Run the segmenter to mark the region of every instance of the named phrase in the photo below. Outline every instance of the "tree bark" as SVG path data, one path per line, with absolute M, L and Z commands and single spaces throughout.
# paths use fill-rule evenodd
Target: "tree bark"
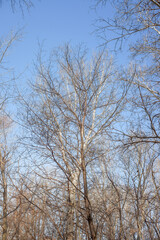
M 72 174 L 71 172 L 71 179 L 69 183 L 68 184 L 68 195 L 69 193 L 68 201 L 68 205 L 69 211 L 68 211 L 67 228 L 67 240 L 73 240 L 75 239 L 74 228 L 74 221 L 75 209 L 76 200 L 75 202 L 76 192 L 77 187 L 78 189 L 78 184 L 80 172 L 81 171 L 77 168 Z
M 80 124 L 81 140 L 81 164 L 83 176 L 84 193 L 84 200 L 85 204 L 86 216 L 89 227 L 91 238 L 93 240 L 97 240 L 97 238 L 95 228 L 93 221 L 92 212 L 88 196 L 88 189 L 87 178 L 86 167 L 84 153 L 84 142 L 83 138 L 84 132 L 84 124 L 85 115 L 83 121 L 83 122 L 84 123 Z
M 3 214 L 2 229 L 2 240 L 7 240 L 7 231 L 8 227 L 7 218 L 7 187 L 6 172 L 5 170 L 6 164 L 4 156 L 3 158 L 1 153 L 0 151 L 0 162 L 1 172 L 2 178 L 3 194 Z

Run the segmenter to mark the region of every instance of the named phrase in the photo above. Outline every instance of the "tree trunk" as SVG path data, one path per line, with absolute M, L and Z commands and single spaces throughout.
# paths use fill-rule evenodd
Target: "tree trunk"
M 84 199 L 85 205 L 86 217 L 89 227 L 90 235 L 92 240 L 97 240 L 97 238 L 95 228 L 93 221 L 92 212 L 88 196 L 88 189 L 87 180 L 86 167 L 84 153 L 84 143 L 83 138 L 84 132 L 83 125 L 82 123 L 80 131 L 81 133 L 81 164 L 83 176 L 84 192 Z
M 8 226 L 7 221 L 7 183 L 5 169 L 6 165 L 5 158 L 1 156 L 3 155 L 0 153 L 0 162 L 1 172 L 2 178 L 3 194 L 3 214 L 2 229 L 2 240 L 7 240 L 7 230 Z
M 72 173 L 71 174 L 71 180 L 68 184 L 68 191 L 69 195 L 68 200 L 68 207 L 69 207 L 67 223 L 67 240 L 74 240 L 74 223 L 75 207 L 76 203 L 75 199 L 76 195 L 76 191 L 78 187 L 78 184 L 80 172 L 78 168 Z

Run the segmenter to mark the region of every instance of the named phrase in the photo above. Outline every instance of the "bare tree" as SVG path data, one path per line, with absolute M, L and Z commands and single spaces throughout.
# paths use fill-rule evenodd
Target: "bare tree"
M 159 17 L 160 5 L 157 0 L 149 0 L 145 1 L 138 0 L 130 1 L 122 0 L 117 1 L 113 1 L 112 6 L 115 10 L 115 14 L 111 20 L 106 15 L 106 19 L 100 19 L 100 23 L 97 30 L 101 32 L 101 35 L 103 39 L 103 43 L 106 44 L 110 41 L 114 40 L 119 42 L 121 47 L 121 40 L 125 40 L 126 44 L 126 39 L 134 35 L 133 41 L 133 45 L 131 45 L 130 50 L 135 54 L 143 54 L 150 55 L 156 63 L 157 60 L 159 62 L 158 52 L 159 54 L 159 37 L 160 31 L 159 26 Z M 96 1 L 97 4 L 102 4 L 106 5 L 109 4 L 107 0 Z M 106 31 L 110 31 L 114 33 L 114 37 L 110 39 L 108 34 L 105 35 Z
M 119 151 L 116 153 L 109 151 L 107 157 L 108 161 L 105 159 L 99 159 L 98 167 L 94 169 L 95 173 L 91 192 L 92 198 L 92 206 L 94 206 L 94 210 L 99 223 L 98 234 L 98 239 L 129 239 L 159 239 L 159 226 L 160 222 L 158 217 L 159 207 L 158 201 L 159 195 L 156 190 L 159 185 L 159 170 L 156 165 L 160 162 L 155 153 L 156 152 L 150 150 L 150 144 L 146 144 L 140 146 L 134 145 L 121 153 Z M 156 186 L 154 186 L 154 180 L 152 180 L 152 174 L 155 170 L 155 176 Z M 117 161 L 113 161 L 115 157 Z
M 149 142 L 153 144 L 157 144 L 157 149 L 158 147 L 160 138 L 159 127 L 159 121 L 160 117 L 159 108 L 160 101 L 159 76 L 159 69 L 160 64 L 159 60 L 160 48 L 159 44 L 160 36 L 160 24 L 159 20 L 160 6 L 159 1 L 155 0 L 139 1 L 141 0 L 129 1 L 122 0 L 118 1 L 114 1 L 112 6 L 115 8 L 115 14 L 112 19 L 107 18 L 100 20 L 100 24 L 98 27 L 98 31 L 100 31 L 100 35 L 103 39 L 103 44 L 107 44 L 111 41 L 116 41 L 116 45 L 120 43 L 119 47 L 123 47 L 123 43 L 127 44 L 127 39 L 131 39 L 128 41 L 131 54 L 137 62 L 128 68 L 128 72 L 121 72 L 121 80 L 129 82 L 133 86 L 132 90 L 128 96 L 128 100 L 132 106 L 132 112 L 134 112 L 134 118 L 130 117 L 131 127 L 130 131 L 125 131 L 124 134 L 127 138 L 126 139 L 125 144 L 133 144 Z M 97 4 L 102 4 L 106 5 L 108 4 L 107 0 L 96 1 Z M 111 30 L 115 37 L 108 38 L 110 34 L 104 35 Z M 143 121 L 137 119 L 143 119 Z
M 7 148 L 6 139 L 7 130 L 8 130 L 10 124 L 8 119 L 5 117 L 1 118 L 3 117 L 1 116 L 0 135 L 1 139 L 0 144 L 0 164 L 1 182 L 2 200 L 2 218 L 1 216 L 2 222 L 2 238 L 3 240 L 7 240 L 7 234 L 8 226 L 7 221 L 8 209 L 7 205 L 8 199 L 7 201 L 8 193 L 8 189 L 7 185 L 8 179 L 7 174 L 8 176 L 8 163 L 10 159 L 10 152 Z
M 3 76 L 4 72 L 8 70 L 5 65 L 6 57 L 7 54 L 9 49 L 12 45 L 14 41 L 18 40 L 20 37 L 19 33 L 11 33 L 9 37 L 5 39 L 1 39 L 0 48 L 0 88 L 1 86 L 0 95 L 0 168 L 1 178 L 2 200 L 2 214 L 1 218 L 2 222 L 2 238 L 3 240 L 7 240 L 8 238 L 8 232 L 7 234 L 8 228 L 7 218 L 8 214 L 8 204 L 7 206 L 8 200 L 7 201 L 8 195 L 8 189 L 7 185 L 8 179 L 8 173 L 9 163 L 11 155 L 11 150 L 7 140 L 8 140 L 8 130 L 10 129 L 11 121 L 7 114 L 6 113 L 6 107 L 8 96 L 7 92 L 8 88 L 9 90 L 8 85 L 6 90 L 6 83 L 7 82 L 3 81 Z M 12 151 L 13 153 L 13 148 Z
M 87 232 L 88 238 L 97 239 L 97 228 L 89 195 L 89 173 L 86 168 L 92 163 L 97 161 L 100 156 L 105 154 L 105 142 L 109 137 L 109 133 L 113 125 L 116 121 L 124 106 L 124 97 L 127 90 L 118 89 L 115 78 L 116 74 L 111 61 L 105 53 L 101 53 L 93 57 L 89 64 L 86 60 L 87 56 L 85 51 L 81 48 L 75 51 L 68 46 L 66 46 L 52 55 L 52 57 L 46 66 L 40 57 L 39 62 L 36 84 L 33 85 L 34 93 L 35 97 L 30 104 L 26 104 L 27 112 L 27 126 L 30 132 L 30 139 L 34 147 L 41 157 L 52 164 L 56 164 L 68 181 L 68 207 L 66 240 L 75 239 L 74 233 L 75 223 L 75 208 L 81 213 L 81 217 L 88 223 Z M 77 196 L 83 199 L 79 207 Z

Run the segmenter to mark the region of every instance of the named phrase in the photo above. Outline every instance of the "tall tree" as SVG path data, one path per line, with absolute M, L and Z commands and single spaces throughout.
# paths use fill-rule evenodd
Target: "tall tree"
M 116 72 L 112 64 L 112 60 L 108 58 L 106 52 L 102 52 L 94 56 L 88 64 L 87 59 L 86 50 L 79 48 L 75 51 L 67 45 L 52 55 L 47 65 L 43 62 L 41 57 L 39 57 L 39 62 L 36 82 L 33 87 L 35 97 L 30 104 L 26 104 L 27 112 L 26 121 L 27 119 L 27 126 L 31 133 L 30 138 L 36 150 L 40 153 L 41 157 L 55 164 L 61 170 L 68 181 L 68 207 L 67 220 L 66 239 L 70 240 L 75 239 L 74 230 L 76 222 L 75 219 L 75 208 L 81 213 L 81 217 L 88 223 L 87 232 L 88 237 L 94 240 L 97 239 L 97 229 L 89 194 L 89 171 L 87 171 L 87 167 L 95 162 L 100 157 L 105 154 L 109 132 L 114 124 L 117 120 L 124 106 L 124 97 L 126 93 L 126 89 L 118 88 L 118 84 L 116 84 Z M 78 196 L 84 200 L 78 207 Z

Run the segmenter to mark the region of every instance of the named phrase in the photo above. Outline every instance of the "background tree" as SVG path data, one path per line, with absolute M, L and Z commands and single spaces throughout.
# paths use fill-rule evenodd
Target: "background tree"
M 2 213 L 1 218 L 2 222 L 1 227 L 2 225 L 2 238 L 3 240 L 7 240 L 8 238 L 8 228 L 7 217 L 9 213 L 8 208 L 8 177 L 10 165 L 10 160 L 12 153 L 13 155 L 14 150 L 13 145 L 11 148 L 11 145 L 8 140 L 9 136 L 9 132 L 11 124 L 11 119 L 10 119 L 8 114 L 7 113 L 7 101 L 9 97 L 8 93 L 9 87 L 7 81 L 4 80 L 4 76 L 8 69 L 5 64 L 6 58 L 8 51 L 11 47 L 15 41 L 17 41 L 20 37 L 19 33 L 11 33 L 8 38 L 2 39 L 1 37 L 0 52 L 0 105 L 0 164 L 1 182 L 2 204 Z
M 115 13 L 112 19 L 109 19 L 106 15 L 106 19 L 101 17 L 100 24 L 97 30 L 102 31 L 101 33 L 103 37 L 103 43 L 106 44 L 110 41 L 120 41 L 120 47 L 123 39 L 125 41 L 130 37 L 134 35 L 133 41 L 134 41 L 133 45 L 130 45 L 130 49 L 134 55 L 139 54 L 150 55 L 150 57 L 158 63 L 159 61 L 158 53 L 159 51 L 159 36 L 160 32 L 159 25 L 159 17 L 160 5 L 157 0 L 150 0 L 144 1 L 138 0 L 130 1 L 121 0 L 117 1 L 113 1 L 112 6 L 115 11 Z M 110 39 L 108 34 L 106 39 L 105 31 L 111 31 L 115 33 L 115 37 Z M 109 4 L 107 0 L 96 0 L 96 5 L 101 4 L 105 5 Z M 135 43 L 136 40 L 136 45 Z
M 134 117 L 131 113 L 130 117 L 131 121 L 128 119 L 131 123 L 130 130 L 124 132 L 125 140 L 124 139 L 125 144 L 136 144 L 148 142 L 157 145 L 157 149 L 159 149 L 159 142 L 160 138 L 159 127 L 159 120 L 160 115 L 159 110 L 160 98 L 159 91 L 160 93 L 159 84 L 159 56 L 160 50 L 159 46 L 160 32 L 160 24 L 159 20 L 160 6 L 159 2 L 155 0 L 139 1 L 141 0 L 127 1 L 118 1 L 114 1 L 113 6 L 115 13 L 114 17 L 110 19 L 106 17 L 106 19 L 101 19 L 99 23 L 98 30 L 103 39 L 103 44 L 105 45 L 112 41 L 116 41 L 116 46 L 120 46 L 123 50 L 123 43 L 129 46 L 130 52 L 136 61 L 136 64 L 133 64 L 121 72 L 121 80 L 128 82 L 133 86 L 128 96 L 128 101 L 132 106 L 131 111 L 134 112 Z M 96 1 L 97 4 L 102 4 L 106 5 L 109 3 L 105 0 Z M 114 37 L 109 38 L 109 34 L 105 35 L 106 31 L 111 31 L 114 33 Z

